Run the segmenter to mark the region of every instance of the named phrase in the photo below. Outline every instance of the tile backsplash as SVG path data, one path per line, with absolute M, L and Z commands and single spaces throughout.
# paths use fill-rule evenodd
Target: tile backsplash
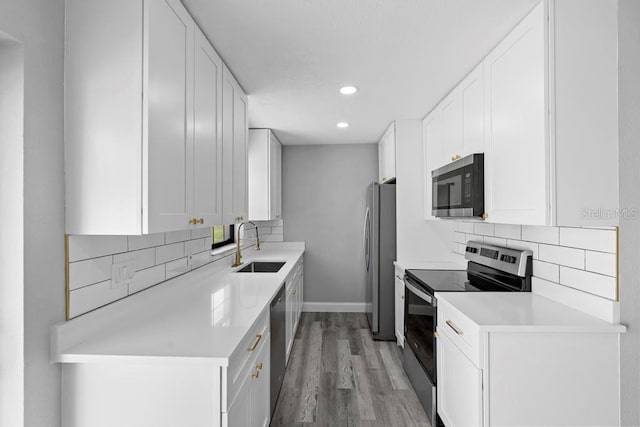
M 139 236 L 101 236 L 69 235 L 67 248 L 68 254 L 68 267 L 67 272 L 68 291 L 67 306 L 68 318 L 72 318 L 151 287 L 197 268 L 233 255 L 233 248 L 219 249 L 211 253 L 212 229 L 208 227 L 196 229 L 176 231 Z M 254 221 L 258 228 L 260 241 L 284 241 L 283 220 L 270 221 Z M 112 265 L 129 261 L 135 271 L 135 276 L 130 280 L 129 284 L 115 288 L 111 287 Z M 241 243 L 243 247 L 255 244 L 255 229 L 249 228 L 245 231 L 243 226 Z
M 605 320 L 615 322 L 619 321 L 618 303 L 617 254 L 617 228 L 584 228 L 494 224 L 481 222 L 457 221 L 454 237 L 456 254 L 464 255 L 466 241 L 475 240 L 506 247 L 529 249 L 533 252 L 533 268 L 532 291 Z

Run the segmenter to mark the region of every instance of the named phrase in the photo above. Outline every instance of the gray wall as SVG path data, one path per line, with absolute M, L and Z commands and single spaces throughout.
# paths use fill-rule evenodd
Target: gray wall
M 282 153 L 282 178 L 284 237 L 286 241 L 306 241 L 304 302 L 348 302 L 365 303 L 365 287 L 364 260 L 362 246 L 363 220 L 366 201 L 365 192 L 368 184 L 376 180 L 378 167 L 377 145 L 373 144 L 357 145 L 334 145 L 284 146 Z
M 24 50 L 24 264 L 24 283 L 13 283 L 14 286 L 24 286 L 24 425 L 30 427 L 55 427 L 60 425 L 61 400 L 60 395 L 60 366 L 49 363 L 49 325 L 64 319 L 64 256 L 63 79 L 63 0 L 1 0 L 0 5 L 0 30 L 20 42 Z
M 619 170 L 620 196 L 620 208 L 640 208 L 640 171 L 637 166 L 640 155 L 640 4 L 637 0 L 620 0 L 618 13 L 619 25 Z M 631 426 L 640 426 L 640 264 L 638 260 L 640 248 L 640 219 L 621 215 L 619 230 L 619 274 L 621 321 L 628 325 L 628 332 L 621 335 L 621 411 L 622 425 Z

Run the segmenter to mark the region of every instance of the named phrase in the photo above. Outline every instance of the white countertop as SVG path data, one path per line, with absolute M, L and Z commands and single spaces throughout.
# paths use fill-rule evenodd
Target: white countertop
M 304 243 L 265 243 L 261 252 L 250 248 L 242 250 L 244 264 L 255 260 L 272 261 L 287 261 L 278 273 L 234 273 L 237 268 L 210 264 L 91 313 L 52 326 L 52 358 L 54 362 L 70 363 L 123 362 L 199 363 L 226 366 L 232 353 L 258 317 L 269 304 L 304 251 Z
M 481 331 L 539 332 L 543 331 L 566 332 L 616 333 L 626 332 L 626 326 L 619 324 L 612 324 L 534 293 L 522 292 L 435 292 L 438 302 L 445 301 L 462 313 L 479 326 Z

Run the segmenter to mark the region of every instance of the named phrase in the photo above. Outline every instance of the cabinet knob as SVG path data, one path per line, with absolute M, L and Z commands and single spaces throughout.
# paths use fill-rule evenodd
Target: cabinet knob
M 200 224 L 204 224 L 204 220 L 205 219 L 201 218 L 195 223 Z
M 189 224 L 195 225 L 197 223 L 197 219 L 196 218 L 192 218 L 189 220 Z
M 258 344 L 260 341 L 262 337 L 262 334 L 258 334 L 257 336 L 256 334 L 256 339 L 253 345 L 247 349 L 247 351 L 252 352 L 257 348 Z
M 294 295 L 296 295 L 296 289 L 292 290 L 291 294 Z
M 261 371 L 256 371 L 252 373 L 252 377 L 257 378 L 255 379 L 259 378 L 260 372 Z
M 452 155 L 451 160 L 451 161 L 455 161 L 456 160 L 454 155 L 453 157 Z
M 457 154 L 455 157 L 455 160 L 457 160 L 461 158 L 461 155 Z
M 486 219 L 488 218 L 488 214 L 487 213 L 483 213 L 481 217 L 482 219 Z
M 261 362 L 257 364 L 256 365 L 256 369 L 260 370 L 263 369 L 263 363 Z

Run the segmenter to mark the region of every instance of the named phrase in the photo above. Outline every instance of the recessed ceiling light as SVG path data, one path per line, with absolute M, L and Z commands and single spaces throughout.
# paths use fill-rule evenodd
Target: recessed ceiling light
M 340 93 L 344 94 L 345 95 L 350 95 L 355 94 L 358 90 L 358 88 L 354 86 L 345 86 L 340 89 Z
M 339 122 L 338 124 L 337 122 L 337 127 L 340 128 L 345 128 L 349 127 L 350 124 L 346 122 Z

